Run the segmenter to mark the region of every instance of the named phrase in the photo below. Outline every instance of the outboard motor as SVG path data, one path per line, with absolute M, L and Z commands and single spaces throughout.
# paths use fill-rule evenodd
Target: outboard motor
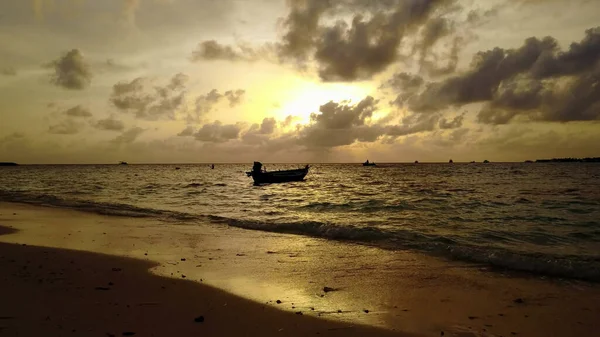
M 261 173 L 262 165 L 262 163 L 258 162 L 254 162 L 253 168 L 253 172 L 257 173 Z

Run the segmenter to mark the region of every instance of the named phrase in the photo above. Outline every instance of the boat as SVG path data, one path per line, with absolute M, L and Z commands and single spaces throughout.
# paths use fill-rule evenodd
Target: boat
M 128 163 L 124 161 L 120 161 L 119 164 L 120 165 L 128 165 Z
M 246 172 L 247 176 L 253 178 L 255 184 L 279 183 L 297 181 L 302 181 L 308 173 L 309 169 L 309 165 L 307 165 L 303 168 L 289 170 L 285 170 L 273 171 L 269 172 L 262 168 L 262 163 L 258 162 L 254 162 L 252 171 Z
M 375 166 L 377 165 L 373 162 L 369 162 L 369 160 L 368 160 L 361 165 L 366 166 Z

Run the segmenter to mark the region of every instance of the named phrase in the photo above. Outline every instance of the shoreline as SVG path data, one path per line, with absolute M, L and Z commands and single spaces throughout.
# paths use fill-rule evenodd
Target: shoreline
M 189 336 L 201 334 L 207 336 L 240 336 L 244 335 L 277 336 L 283 335 L 290 336 L 323 335 L 328 336 L 410 336 L 382 329 L 357 325 L 349 325 L 286 312 L 225 293 L 220 290 L 191 281 L 175 279 L 154 275 L 147 271 L 155 265 L 144 261 L 85 252 L 33 246 L 0 243 L 0 264 L 4 275 L 0 284 L 3 290 L 3 300 L 0 306 L 0 335 L 5 336 L 38 336 L 42 335 L 61 336 L 117 336 L 124 335 L 149 336 Z
M 210 287 L 209 297 L 213 290 L 252 304 L 254 309 L 262 307 L 298 319 L 316 319 L 311 325 L 330 324 L 371 329 L 384 335 L 397 331 L 411 334 L 438 336 L 444 330 L 447 336 L 510 336 L 512 332 L 529 336 L 555 336 L 594 335 L 598 328 L 596 321 L 600 311 L 600 286 L 579 281 L 523 277 L 513 273 L 505 274 L 465 263 L 446 261 L 421 254 L 403 251 L 388 251 L 377 248 L 292 235 L 261 232 L 199 224 L 166 224 L 146 218 L 129 218 L 106 216 L 63 209 L 0 202 L 0 224 L 20 231 L 0 236 L 1 244 L 28 244 L 22 248 L 67 250 L 71 256 L 101 253 L 108 259 L 133 258 L 147 264 L 140 276 L 172 281 L 183 281 Z M 323 293 L 323 287 L 332 287 L 335 291 Z M 128 291 L 138 291 L 131 283 Z

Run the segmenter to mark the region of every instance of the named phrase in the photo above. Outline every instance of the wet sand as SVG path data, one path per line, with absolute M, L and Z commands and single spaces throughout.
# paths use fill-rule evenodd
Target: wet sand
M 395 335 L 408 336 L 381 329 L 344 324 L 278 310 L 271 306 L 250 301 L 195 282 L 158 276 L 148 273 L 153 263 L 132 259 L 71 250 L 12 244 L 0 243 L 0 268 L 2 272 L 0 279 L 0 336 L 251 336 L 390 336 Z
M 5 336 L 104 336 L 135 332 L 136 336 L 197 335 L 220 336 L 300 336 L 317 335 L 362 336 L 393 335 L 452 336 L 596 336 L 600 330 L 600 286 L 583 282 L 548 279 L 522 274 L 492 272 L 486 268 L 405 252 L 395 252 L 357 245 L 303 237 L 242 230 L 210 225 L 103 216 L 69 210 L 14 204 L 0 203 L 0 225 L 10 227 L 0 238 L 0 287 L 4 301 L 0 301 L 0 335 Z M 204 316 L 204 322 L 193 322 L 199 316 Z

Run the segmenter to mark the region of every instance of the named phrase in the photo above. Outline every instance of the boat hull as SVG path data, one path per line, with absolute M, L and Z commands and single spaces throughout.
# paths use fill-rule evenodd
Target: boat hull
M 283 171 L 263 172 L 248 172 L 248 175 L 252 177 L 254 181 L 254 184 L 282 183 L 286 182 L 303 181 L 309 170 L 306 167 L 305 169 L 287 170 Z

